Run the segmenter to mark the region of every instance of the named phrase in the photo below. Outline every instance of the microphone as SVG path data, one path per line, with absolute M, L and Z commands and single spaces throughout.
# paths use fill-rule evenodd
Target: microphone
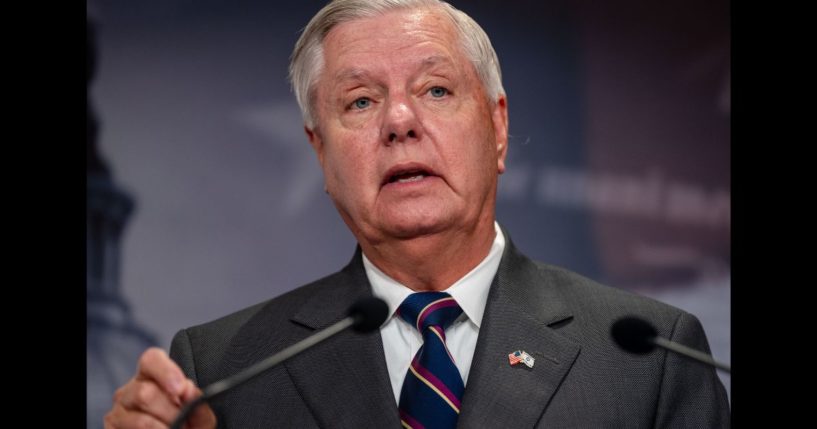
M 347 317 L 336 323 L 294 344 L 275 354 L 232 376 L 215 382 L 202 389 L 202 395 L 187 403 L 181 410 L 171 426 L 171 429 L 180 429 L 193 409 L 204 402 L 251 379 L 291 357 L 349 328 L 361 333 L 369 332 L 379 328 L 388 316 L 388 306 L 382 299 L 375 297 L 367 297 L 359 300 L 350 307 Z
M 645 320 L 632 316 L 626 316 L 616 321 L 611 328 L 611 335 L 619 347 L 631 353 L 640 354 L 645 354 L 653 350 L 656 346 L 661 347 L 700 362 L 731 373 L 731 369 L 728 365 L 716 361 L 709 355 L 658 336 L 656 328 Z

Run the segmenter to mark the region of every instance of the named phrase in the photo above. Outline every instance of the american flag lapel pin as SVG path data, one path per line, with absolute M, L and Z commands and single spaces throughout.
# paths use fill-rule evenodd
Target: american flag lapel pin
M 512 366 L 521 363 L 525 364 L 528 368 L 532 368 L 534 364 L 535 360 L 533 357 L 526 352 L 522 350 L 518 350 L 513 352 L 508 355 L 510 365 Z

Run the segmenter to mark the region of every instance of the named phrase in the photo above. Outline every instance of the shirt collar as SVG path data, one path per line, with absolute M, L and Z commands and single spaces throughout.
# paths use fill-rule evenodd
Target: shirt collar
M 478 327 L 480 327 L 491 284 L 496 273 L 505 247 L 505 239 L 497 222 L 495 220 L 495 238 L 487 256 L 472 270 L 445 290 L 455 299 L 469 319 Z M 389 314 L 393 315 L 404 299 L 414 291 L 394 280 L 371 263 L 364 253 L 362 255 L 363 264 L 374 295 L 385 300 L 389 308 Z

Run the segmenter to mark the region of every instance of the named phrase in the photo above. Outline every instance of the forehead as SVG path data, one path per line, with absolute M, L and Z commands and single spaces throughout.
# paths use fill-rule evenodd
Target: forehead
M 460 66 L 466 59 L 462 51 L 457 32 L 451 19 L 440 10 L 435 8 L 419 8 L 393 11 L 378 16 L 357 19 L 339 24 L 328 33 L 323 42 L 324 66 L 323 78 L 333 80 L 366 70 L 374 71 L 380 68 L 396 68 L 442 64 Z

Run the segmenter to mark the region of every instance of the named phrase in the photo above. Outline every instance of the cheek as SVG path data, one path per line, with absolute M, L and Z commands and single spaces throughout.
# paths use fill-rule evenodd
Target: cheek
M 369 183 L 374 173 L 374 159 L 365 146 L 355 139 L 336 140 L 326 151 L 325 172 L 327 184 L 333 193 L 351 195 L 358 194 L 362 196 L 369 191 Z
M 460 160 L 465 167 L 483 168 L 485 164 L 491 162 L 495 164 L 496 152 L 495 134 L 489 120 L 483 115 L 473 115 L 477 120 L 469 121 L 465 120 L 452 123 L 446 133 L 449 138 L 446 148 L 454 158 Z
M 451 158 L 455 163 L 460 183 L 463 188 L 472 190 L 469 195 L 480 196 L 492 186 L 498 174 L 497 167 L 497 155 L 495 149 L 494 136 L 493 131 L 480 124 L 474 124 L 470 130 L 463 130 L 460 136 L 464 136 L 456 153 L 450 153 Z
M 347 152 L 337 152 L 332 154 L 327 158 L 328 168 L 326 169 L 327 179 L 331 185 L 335 185 L 339 187 L 347 186 L 353 182 L 356 171 L 354 164 L 354 157 Z

